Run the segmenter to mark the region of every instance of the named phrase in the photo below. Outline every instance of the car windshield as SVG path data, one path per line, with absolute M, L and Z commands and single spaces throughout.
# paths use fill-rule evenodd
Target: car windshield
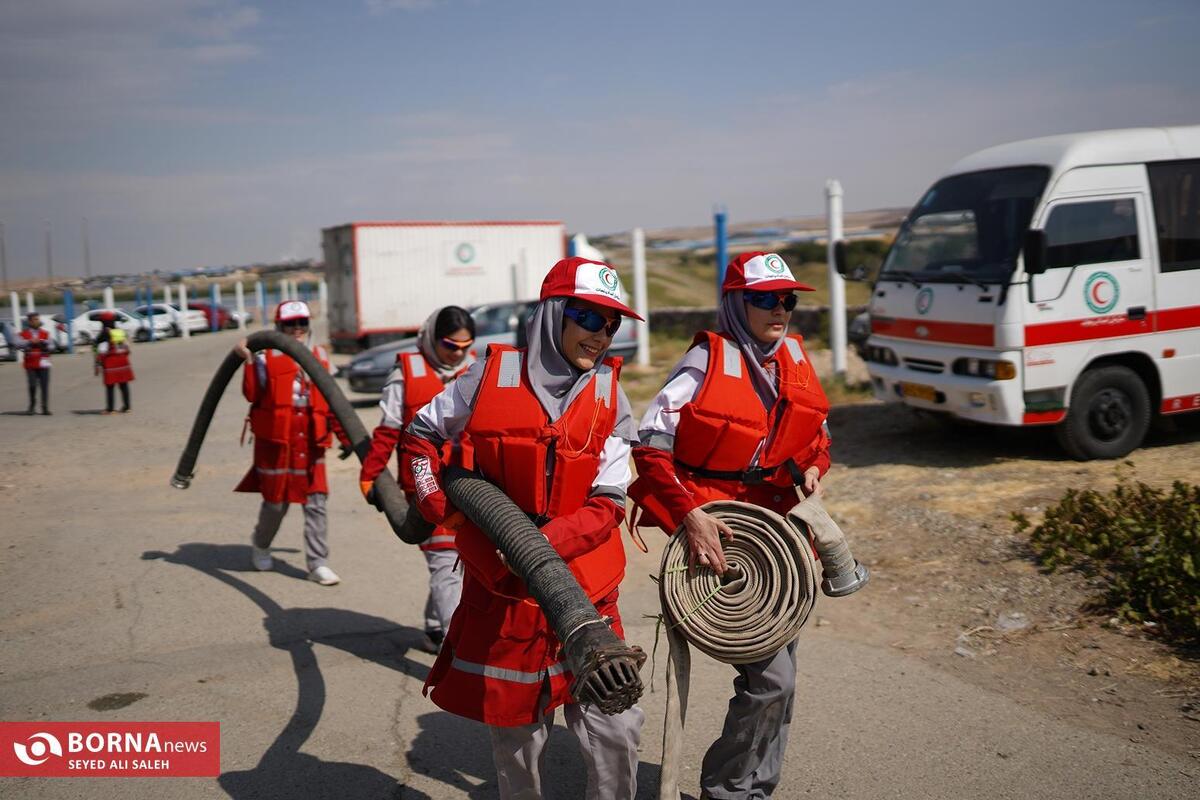
M 890 278 L 953 282 L 963 281 L 1006 282 L 1013 272 L 1024 235 L 1049 176 L 1047 167 L 1017 167 L 976 172 L 944 178 L 928 190 L 903 224 L 883 264 L 879 278 L 883 280 Z
M 519 304 L 506 303 L 500 305 L 479 307 L 470 312 L 475 322 L 476 337 L 496 335 L 514 330 L 513 323 L 514 315 L 519 323 L 526 313 L 528 304 L 523 303 Z

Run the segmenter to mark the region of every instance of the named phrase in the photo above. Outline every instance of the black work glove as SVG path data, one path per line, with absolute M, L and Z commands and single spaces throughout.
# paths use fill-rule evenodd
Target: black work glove
M 354 449 L 352 445 L 348 444 L 341 444 L 339 448 L 338 459 L 344 461 L 354 454 Z

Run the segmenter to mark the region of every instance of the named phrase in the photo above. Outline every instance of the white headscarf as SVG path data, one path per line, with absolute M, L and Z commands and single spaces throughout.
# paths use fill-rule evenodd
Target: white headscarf
M 768 344 L 764 344 L 751 334 L 744 304 L 744 292 L 740 290 L 729 290 L 722 295 L 718 313 L 718 321 L 720 330 L 730 335 L 740 348 L 748 367 L 748 371 L 754 390 L 768 410 L 773 407 L 778 397 L 778 391 L 775 378 L 764 369 L 764 364 L 771 359 L 783 344 L 783 338 Z
M 475 362 L 476 358 L 472 353 L 468 352 L 461 361 L 453 365 L 448 365 L 441 360 L 436 347 L 437 341 L 435 333 L 437 319 L 445 307 L 436 310 L 427 318 L 418 330 L 417 339 L 417 346 L 419 351 L 434 369 L 443 383 L 448 383 L 457 374 Z
M 551 297 L 539 302 L 527 322 L 527 356 L 524 360 L 526 376 L 535 395 L 552 423 L 558 420 L 575 399 L 588 385 L 600 366 L 605 354 L 599 354 L 591 369 L 583 371 L 574 366 L 563 354 L 561 344 L 565 308 L 569 297 Z M 629 401 L 618 385 L 618 413 L 614 434 L 631 442 L 637 438 Z

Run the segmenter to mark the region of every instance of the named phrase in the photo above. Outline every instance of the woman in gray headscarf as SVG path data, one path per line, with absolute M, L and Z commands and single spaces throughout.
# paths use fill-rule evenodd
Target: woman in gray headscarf
M 475 322 L 466 310 L 457 306 L 446 306 L 432 313 L 417 332 L 417 352 L 397 353 L 396 364 L 385 385 L 379 405 L 382 412 L 381 422 L 372 433 L 371 451 L 363 461 L 360 473 L 360 487 L 367 501 L 375 505 L 374 480 L 386 469 L 404 428 L 411 422 L 416 412 L 442 391 L 444 386 L 466 371 L 476 360 L 472 347 L 475 336 Z M 425 614 L 422 648 L 431 653 L 438 653 L 461 594 L 462 579 L 452 531 L 437 529 L 420 546 L 426 560 L 430 578 Z M 470 444 L 455 439 L 442 449 L 441 460 L 470 467 Z
M 688 543 L 692 568 L 708 568 L 723 574 L 727 567 L 720 540 L 733 538 L 728 527 L 700 507 L 708 501 L 728 499 L 750 503 L 784 513 L 797 503 L 797 491 L 807 495 L 820 490 L 820 478 L 829 469 L 828 436 L 824 424 L 829 405 L 798 335 L 788 335 L 788 325 L 798 292 L 812 289 L 797 282 L 782 258 L 774 253 L 752 252 L 736 257 L 727 268 L 719 311 L 720 332 L 703 331 L 676 367 L 640 422 L 639 445 L 632 450 L 640 475 L 628 494 L 644 512 L 643 520 L 670 533 L 682 528 Z M 721 736 L 707 751 L 701 769 L 702 798 L 769 798 L 779 781 L 795 689 L 795 642 L 761 662 L 736 666 L 739 674 Z
M 475 467 L 530 515 L 579 580 L 581 587 L 619 636 L 624 636 L 616 601 L 625 563 L 619 526 L 624 516 L 625 491 L 631 478 L 628 459 L 635 432 L 629 404 L 618 383 L 619 360 L 604 358 L 623 317 L 637 317 L 621 300 L 617 273 L 607 264 L 572 257 L 556 263 L 543 281 L 540 300 L 527 324 L 528 348 L 490 346 L 486 358 L 419 412 L 403 437 L 401 475 L 427 521 L 457 527 L 457 543 L 466 570 L 462 602 L 424 688 L 442 709 L 489 724 L 501 798 L 541 798 L 540 762 L 557 706 L 563 706 L 567 723 L 583 748 L 588 770 L 587 798 L 632 798 L 636 791 L 637 751 L 644 715 L 637 706 L 613 717 L 574 701 L 569 692 L 572 676 L 560 658 L 560 644 L 541 610 L 481 531 L 450 508 L 439 483 L 436 455 L 441 444 L 464 432 L 474 447 Z

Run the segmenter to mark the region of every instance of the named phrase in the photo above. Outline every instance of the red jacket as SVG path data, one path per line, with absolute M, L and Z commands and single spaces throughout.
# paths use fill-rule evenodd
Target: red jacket
M 328 492 L 324 460 L 325 451 L 331 444 L 335 432 L 341 440 L 345 438 L 333 419 L 328 404 L 295 361 L 275 350 L 264 351 L 266 380 L 261 382 L 258 373 L 258 360 L 246 365 L 243 374 L 243 394 L 251 403 L 247 420 L 254 437 L 254 463 L 235 490 L 241 492 L 260 492 L 266 502 L 305 503 L 308 495 Z M 313 353 L 327 370 L 329 363 L 323 347 L 313 347 Z
M 44 328 L 26 328 L 21 330 L 19 335 L 27 344 L 24 350 L 25 354 L 23 365 L 26 370 L 39 369 L 50 366 L 48 356 L 50 344 L 50 335 Z
M 446 387 L 437 371 L 420 352 L 397 353 L 396 364 L 403 376 L 402 428 L 398 429 L 384 425 L 377 426 L 372 433 L 371 449 L 364 461 L 360 473 L 360 482 L 372 482 L 385 469 L 398 445 L 402 431 L 407 428 L 419 410 L 435 398 Z M 470 445 L 465 435 L 456 447 L 448 441 L 442 448 L 442 463 L 447 464 L 453 463 L 471 470 L 473 463 Z M 455 549 L 453 531 L 439 526 L 420 547 L 422 551 Z M 467 370 L 465 366 L 453 375 L 451 381 Z
M 672 454 L 648 446 L 633 449 L 639 476 L 628 495 L 644 510 L 646 522 L 672 533 L 689 510 L 715 499 L 733 499 L 785 512 L 798 502 L 793 488 L 804 470 L 816 465 L 823 475 L 829 468 L 828 437 L 823 427 L 830 406 L 799 336 L 789 335 L 772 360 L 778 378 L 779 396 L 769 412 L 755 392 L 744 359 L 735 342 L 711 331 L 696 336 L 693 346 L 707 341 L 709 353 L 704 381 L 693 400 L 681 408 Z
M 131 382 L 135 377 L 131 365 L 129 356 L 130 350 L 127 344 L 114 344 L 109 342 L 106 351 L 98 354 L 97 359 L 102 369 L 103 381 L 105 386 Z
M 589 496 L 599 471 L 601 452 L 616 425 L 619 359 L 608 359 L 559 420 L 551 424 L 530 386 L 523 367 L 524 351 L 492 344 L 466 431 L 475 447 L 476 469 L 501 488 L 518 506 L 541 521 L 543 533 L 556 548 L 602 615 L 613 617 L 614 631 L 623 636 L 615 599 L 626 561 L 618 527 L 624 513 L 609 499 Z M 425 684 L 435 703 L 447 711 L 494 725 L 515 726 L 534 723 L 541 711 L 571 701 L 568 689 L 572 678 L 560 657 L 560 645 L 541 610 L 520 581 L 501 562 L 490 539 L 457 512 L 443 524 L 456 530 L 457 542 L 466 571 L 461 603 L 453 618 L 444 647 Z M 537 706 L 542 681 L 549 677 L 551 698 L 543 710 Z

